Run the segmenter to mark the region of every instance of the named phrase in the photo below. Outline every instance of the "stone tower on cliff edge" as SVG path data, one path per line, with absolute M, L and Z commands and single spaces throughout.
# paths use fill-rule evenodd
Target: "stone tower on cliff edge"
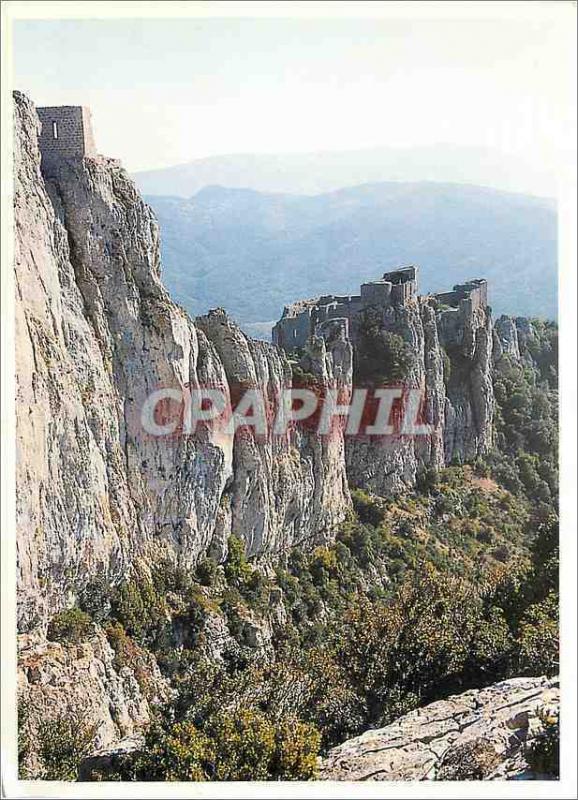
M 41 123 L 40 146 L 43 170 L 54 166 L 63 159 L 71 159 L 97 156 L 96 148 L 92 131 L 91 114 L 89 108 L 78 106 L 58 106 L 56 107 L 38 107 L 37 112 Z

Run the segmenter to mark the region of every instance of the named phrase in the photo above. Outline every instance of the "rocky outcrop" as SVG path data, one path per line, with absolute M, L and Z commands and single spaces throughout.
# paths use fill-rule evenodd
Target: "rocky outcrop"
M 348 475 L 352 483 L 380 495 L 386 495 L 414 485 L 419 467 L 426 463 L 438 468 L 444 464 L 443 446 L 444 396 L 443 367 L 432 308 L 413 296 L 402 305 L 389 307 L 382 315 L 376 308 L 371 317 L 380 329 L 399 336 L 408 344 L 413 356 L 412 365 L 404 380 L 405 385 L 420 389 L 428 401 L 424 421 L 431 425 L 432 434 L 424 437 L 415 437 L 396 432 L 390 435 L 377 437 L 361 435 L 348 438 L 346 443 Z M 356 342 L 354 358 L 361 356 L 364 345 L 363 339 Z
M 20 720 L 26 729 L 26 734 L 33 744 L 30 761 L 23 765 L 35 774 L 34 753 L 45 737 L 55 735 L 49 728 L 41 729 L 48 721 L 75 720 L 78 726 L 91 734 L 90 750 L 99 750 L 126 738 L 138 737 L 150 722 L 151 709 L 155 704 L 168 699 L 170 692 L 160 673 L 153 657 L 145 651 L 135 649 L 132 667 L 119 664 L 115 653 L 101 629 L 95 629 L 91 637 L 81 644 L 66 644 L 42 641 L 32 634 L 20 637 L 18 682 L 19 694 L 24 700 L 26 721 Z
M 241 532 L 247 542 L 249 553 L 273 558 L 296 544 L 328 541 L 344 516 L 349 500 L 345 470 L 343 436 L 321 437 L 290 425 L 284 435 L 273 434 L 268 423 L 268 431 L 263 437 L 240 429 L 236 435 L 233 450 L 233 475 L 228 489 L 232 530 Z M 267 401 L 266 415 L 269 422 L 279 409 L 283 392 L 292 386 L 292 374 L 288 360 L 281 350 L 265 342 L 248 339 L 222 310 L 215 310 L 197 319 L 196 324 L 213 344 L 224 369 L 234 402 L 247 389 L 255 391 Z M 316 356 L 320 381 L 327 386 L 334 383 L 343 370 L 341 362 L 345 356 L 351 364 L 350 346 L 344 342 L 345 355 L 339 352 L 339 341 L 319 339 L 320 349 Z M 344 379 L 347 383 L 351 377 L 348 373 Z
M 557 679 L 537 678 L 515 678 L 483 689 L 469 691 L 429 705 L 408 714 L 382 729 L 371 730 L 332 749 L 321 763 L 320 779 L 328 780 L 365 781 L 480 779 L 489 780 L 531 778 L 524 757 L 525 749 L 542 729 L 543 712 L 557 717 L 559 708 L 559 685 Z
M 444 426 L 445 464 L 449 464 L 453 461 L 464 463 L 488 452 L 492 446 L 494 403 L 492 375 L 493 326 L 489 306 L 463 303 L 456 309 L 443 309 L 436 314 L 439 342 L 443 349 L 447 360 Z
M 438 469 L 455 461 L 463 463 L 487 452 L 491 448 L 494 402 L 491 371 L 492 363 L 492 324 L 489 309 L 484 306 L 438 310 L 435 299 L 411 297 L 401 305 L 387 308 L 383 314 L 376 310 L 381 330 L 401 336 L 413 354 L 413 365 L 403 381 L 405 386 L 419 389 L 424 400 L 422 421 L 430 426 L 430 434 L 413 436 L 396 434 L 380 437 L 357 436 L 346 439 L 348 475 L 353 484 L 384 496 L 413 487 L 420 468 L 429 467 Z M 354 359 L 362 354 L 364 344 L 362 340 L 355 344 Z
M 540 366 L 536 361 L 536 353 L 544 349 L 544 343 L 540 344 L 539 334 L 536 329 L 536 322 L 524 317 L 513 317 L 502 315 L 495 321 L 494 330 L 493 363 L 499 368 L 502 359 L 513 361 L 527 367 L 536 372 L 540 372 Z M 547 354 L 542 352 L 543 357 Z
M 517 329 L 515 319 L 505 315 L 503 315 L 495 321 L 494 328 L 494 360 L 497 361 L 504 355 L 510 356 L 516 360 L 520 360 L 520 354 Z

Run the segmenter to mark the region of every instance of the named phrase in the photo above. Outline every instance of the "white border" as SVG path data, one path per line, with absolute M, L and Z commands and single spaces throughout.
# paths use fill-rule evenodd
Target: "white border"
M 68 18 L 265 17 L 361 17 L 382 18 L 551 20 L 553 15 L 566 14 L 569 39 L 561 44 L 560 54 L 574 78 L 574 93 L 568 100 L 573 129 L 567 132 L 575 142 L 576 4 L 572 2 L 499 2 L 432 2 L 217 2 L 19 2 L 12 0 L 2 5 L 3 68 L 2 73 L 2 289 L 1 320 L 2 344 L 2 509 L 1 513 L 2 565 L 2 742 L 3 796 L 11 798 L 31 797 L 94 798 L 104 797 L 293 798 L 361 797 L 366 798 L 461 798 L 464 794 L 472 798 L 575 798 L 577 793 L 576 768 L 576 584 L 577 527 L 576 506 L 576 355 L 576 152 L 573 148 L 573 162 L 559 164 L 559 261 L 560 267 L 561 461 L 562 715 L 562 778 L 560 782 L 380 783 L 343 783 L 325 782 L 291 783 L 145 783 L 71 784 L 60 782 L 18 781 L 15 773 L 16 755 L 15 541 L 14 536 L 14 338 L 11 221 L 12 213 L 11 150 L 11 26 L 13 19 Z

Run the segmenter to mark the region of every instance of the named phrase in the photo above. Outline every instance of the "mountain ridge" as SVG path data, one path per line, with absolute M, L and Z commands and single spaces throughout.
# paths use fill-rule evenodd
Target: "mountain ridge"
M 499 189 L 512 190 L 539 196 L 554 196 L 556 188 L 549 170 L 538 163 L 527 163 L 516 156 L 507 155 L 488 147 L 458 147 L 449 143 L 415 147 L 376 147 L 348 150 L 277 153 L 234 153 L 198 158 L 192 161 L 161 168 L 134 172 L 132 177 L 144 194 L 175 194 L 188 197 L 204 186 L 217 183 L 228 187 L 247 186 L 263 191 L 273 190 L 290 193 L 315 195 L 343 187 L 374 181 L 393 181 L 432 180 L 438 182 L 456 182 L 492 186 Z
M 164 279 L 176 298 L 193 314 L 204 313 L 208 307 L 223 306 L 253 335 L 280 316 L 285 305 L 299 299 L 329 293 L 352 293 L 361 282 L 378 277 L 387 265 L 409 263 L 421 265 L 420 287 L 425 292 L 443 290 L 467 277 L 487 277 L 489 284 L 490 302 L 496 313 L 512 313 L 523 316 L 556 317 L 556 207 L 553 200 L 467 184 L 423 182 L 406 183 L 386 182 L 347 187 L 316 196 L 260 192 L 252 188 L 207 186 L 188 200 L 177 196 L 147 196 L 161 226 Z

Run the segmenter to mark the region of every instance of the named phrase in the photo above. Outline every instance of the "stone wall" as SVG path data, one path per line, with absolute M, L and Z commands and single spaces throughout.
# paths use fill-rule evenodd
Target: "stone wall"
M 487 306 L 487 281 L 484 279 L 474 279 L 462 284 L 458 284 L 454 286 L 452 291 L 436 294 L 435 296 L 438 301 L 449 306 L 458 307 L 465 301 L 470 303 L 473 310 Z
M 407 303 L 417 292 L 417 267 L 405 267 L 384 274 L 381 279 L 361 284 L 359 295 L 343 296 L 328 295 L 305 301 L 299 301 L 285 308 L 282 317 L 273 329 L 273 342 L 286 350 L 303 348 L 310 336 L 315 332 L 316 326 L 327 320 L 345 318 L 349 320 L 349 328 L 352 333 L 355 329 L 354 321 L 356 316 L 365 309 L 373 307 L 386 308 Z
M 361 301 L 364 306 L 375 305 L 388 305 L 391 301 L 392 284 L 389 282 L 379 281 L 375 281 L 361 285 Z
M 94 138 L 92 123 L 92 115 L 90 109 L 86 107 L 82 107 L 82 118 L 84 138 L 84 155 L 90 157 L 95 157 L 97 154 L 96 146 Z
M 41 122 L 41 129 L 39 141 L 43 168 L 50 167 L 62 159 L 92 157 L 97 156 L 92 130 L 90 110 L 84 107 L 77 106 L 39 107 L 37 112 Z

